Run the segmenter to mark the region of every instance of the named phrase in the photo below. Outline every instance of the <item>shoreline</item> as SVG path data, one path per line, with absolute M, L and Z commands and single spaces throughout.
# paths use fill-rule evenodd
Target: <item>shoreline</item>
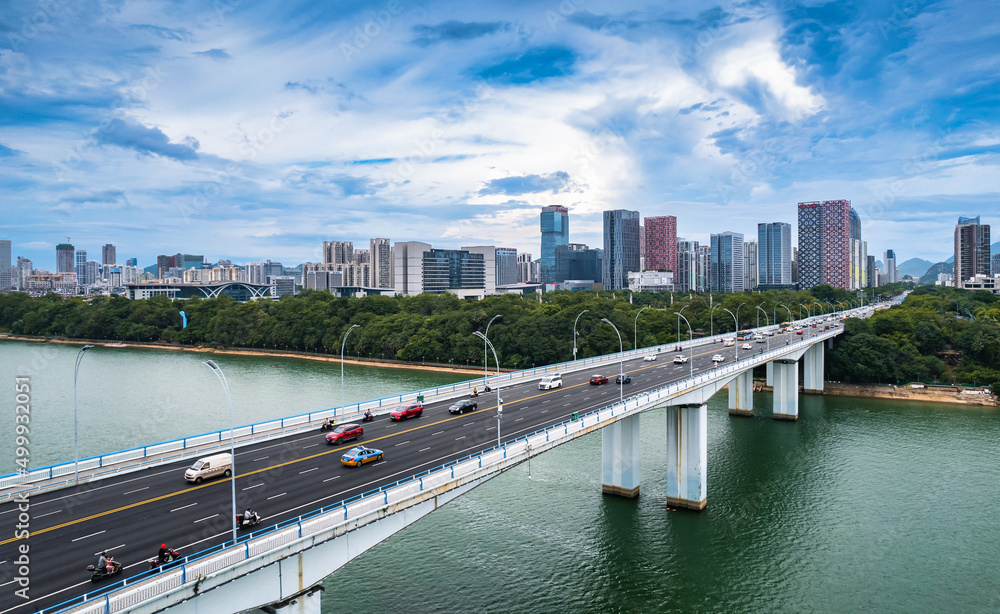
M 879 399 L 961 405 L 971 405 L 985 407 L 998 407 L 1000 403 L 995 395 L 973 394 L 964 394 L 960 391 L 968 390 L 959 386 L 947 386 L 915 389 L 902 386 L 869 384 L 847 384 L 829 381 L 824 383 L 823 393 L 805 392 L 800 385 L 799 393 L 820 396 L 830 396 Z M 766 385 L 764 380 L 759 379 L 754 381 L 755 391 L 772 392 L 772 387 Z
M 341 362 L 341 358 L 337 356 L 323 355 L 285 350 L 274 350 L 235 348 L 215 348 L 199 346 L 186 346 L 174 344 L 69 339 L 61 337 L 42 337 L 6 334 L 0 334 L 0 342 L 7 340 L 40 343 L 56 343 L 66 345 L 95 345 L 102 346 L 121 343 L 128 348 L 153 349 L 223 355 L 265 356 L 275 358 L 293 358 L 323 362 Z M 414 363 L 392 362 L 376 359 L 361 359 L 345 356 L 342 363 L 347 364 L 384 368 L 418 370 L 477 375 L 482 373 L 481 368 L 456 367 L 432 363 Z M 505 373 L 511 369 L 500 369 Z

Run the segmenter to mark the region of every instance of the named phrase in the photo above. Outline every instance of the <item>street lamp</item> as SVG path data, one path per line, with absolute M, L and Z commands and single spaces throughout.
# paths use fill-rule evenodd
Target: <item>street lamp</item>
M 689 346 L 689 361 L 690 369 L 690 377 L 693 377 L 693 349 L 694 345 L 692 342 Z M 683 318 L 689 329 L 689 335 L 692 340 L 693 338 L 693 333 L 689 321 L 683 316 L 678 312 L 679 317 Z
M 235 484 L 236 474 L 234 444 L 234 429 L 233 412 L 229 387 L 225 377 L 218 365 L 212 360 L 207 360 L 202 363 L 212 369 L 221 382 L 224 389 L 229 410 L 230 422 L 231 485 L 232 501 L 232 528 L 234 545 L 237 540 L 236 505 Z
M 574 322 L 573 331 L 573 360 L 575 361 L 577 358 L 577 335 L 576 331 L 577 323 L 579 319 L 583 314 L 588 312 L 589 310 L 585 309 L 577 316 Z
M 353 324 L 345 333 L 342 341 L 341 360 L 341 371 L 342 389 L 341 408 L 345 407 L 344 406 L 344 349 L 346 344 L 346 340 L 351 331 L 360 326 L 357 324 Z
M 742 306 L 746 305 L 746 301 L 737 306 L 736 316 L 737 320 L 736 329 L 734 336 L 738 336 L 739 330 L 739 311 Z
M 648 304 L 647 306 L 642 307 L 636 315 L 635 319 L 634 328 L 634 340 L 633 349 L 636 350 L 638 349 L 637 342 L 637 321 L 639 316 L 645 309 L 649 308 Z
M 722 308 L 727 312 L 731 314 L 730 315 L 734 317 L 734 325 L 738 333 L 738 325 L 736 315 L 731 311 L 726 308 Z M 735 356 L 735 360 L 739 361 L 739 346 L 734 340 Z M 737 333 L 734 333 L 734 337 L 735 337 Z
M 765 327 L 769 327 L 770 325 L 767 318 L 766 311 L 759 305 L 757 305 L 756 308 L 758 312 L 757 315 L 757 327 L 758 331 L 760 330 L 759 323 L 759 312 L 763 312 L 765 316 Z M 769 351 L 769 336 L 765 335 L 766 347 Z
M 618 336 L 620 343 L 620 377 L 619 381 L 620 399 L 620 404 L 623 399 L 624 378 L 623 373 L 623 347 L 620 334 L 616 326 L 611 321 L 606 318 L 602 318 L 602 321 L 612 326 Z
M 501 440 L 500 427 L 502 415 L 502 399 L 500 393 L 501 382 L 500 381 L 500 366 L 495 349 L 492 343 L 488 341 L 487 336 L 478 331 L 474 331 L 473 335 L 477 336 L 483 339 L 493 353 L 497 368 L 497 384 L 496 388 L 497 396 L 497 447 L 501 447 Z
M 680 309 L 677 313 L 678 317 L 677 324 L 678 329 L 677 336 L 677 341 L 679 346 L 681 340 L 680 333 L 680 318 L 684 309 L 691 305 L 686 305 Z M 693 340 L 693 337 L 688 336 Z
M 805 308 L 807 312 L 807 318 L 811 320 L 811 311 L 808 306 L 802 303 L 799 303 L 800 308 Z
M 74 483 L 78 485 L 78 465 L 79 461 L 77 419 L 77 386 L 78 372 L 84 353 L 95 346 L 89 344 L 83 346 L 78 353 L 75 363 L 74 372 L 74 448 L 75 458 Z
M 713 306 L 710 316 L 710 338 L 714 336 L 714 310 L 722 305 L 720 304 Z
M 485 339 L 484 340 L 484 387 L 488 386 L 488 378 L 487 365 L 488 361 L 487 346 Z M 490 326 L 497 318 L 501 318 L 503 314 L 496 314 L 488 323 L 485 332 L 484 336 L 488 336 L 488 331 Z

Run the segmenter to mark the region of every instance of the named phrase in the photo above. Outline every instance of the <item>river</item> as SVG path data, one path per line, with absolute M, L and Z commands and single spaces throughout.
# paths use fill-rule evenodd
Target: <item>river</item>
M 996 520 L 1000 497 L 1000 411 L 990 408 L 833 397 L 802 397 L 798 422 L 775 422 L 770 417 L 771 395 L 756 393 L 754 418 L 729 417 L 724 392 L 711 400 L 708 413 L 708 507 L 700 513 L 666 509 L 665 411 L 642 414 L 641 496 L 633 501 L 600 495 L 601 436 L 597 433 L 557 448 L 490 481 L 355 560 L 325 581 L 323 611 L 422 612 L 731 612 L 785 611 L 962 612 L 1000 611 L 1000 529 Z M 150 350 L 95 348 L 80 365 L 79 406 L 81 456 L 223 427 L 229 422 L 220 385 L 196 354 Z M 215 356 L 229 380 L 240 424 L 339 405 L 340 365 L 264 357 Z M 34 466 L 72 458 L 72 369 L 77 347 L 0 342 L 0 374 L 31 374 Z M 349 402 L 460 380 L 467 375 L 345 366 L 345 400 Z M 0 439 L 0 453 L 12 467 L 10 435 Z M 5 415 L 13 416 L 13 392 L 0 400 Z

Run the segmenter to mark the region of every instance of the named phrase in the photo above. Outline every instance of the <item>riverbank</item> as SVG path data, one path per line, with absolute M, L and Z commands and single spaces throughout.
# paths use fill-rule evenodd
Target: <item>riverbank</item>
M 825 382 L 822 394 L 828 396 L 837 396 L 863 398 L 875 398 L 937 403 L 988 406 L 1000 406 L 996 395 L 983 393 L 975 389 L 956 386 L 950 386 L 915 388 L 891 385 L 859 384 L 848 384 L 836 382 Z M 764 380 L 755 380 L 755 390 L 771 393 L 772 387 L 765 385 Z
M 84 345 L 88 344 L 100 346 L 139 348 L 191 352 L 204 354 L 221 355 L 265 356 L 279 358 L 293 358 L 323 362 L 341 362 L 341 356 L 282 350 L 273 350 L 246 348 L 227 348 L 196 346 L 185 346 L 177 344 L 105 341 L 97 340 L 85 340 L 55 337 L 43 337 L 7 334 L 0 334 L 0 340 L 21 341 L 37 343 L 55 343 L 67 345 Z M 342 361 L 347 364 L 385 368 L 430 371 L 476 375 L 482 373 L 482 368 L 468 368 L 432 363 L 411 363 L 399 361 L 389 361 L 378 359 L 363 359 L 345 356 Z

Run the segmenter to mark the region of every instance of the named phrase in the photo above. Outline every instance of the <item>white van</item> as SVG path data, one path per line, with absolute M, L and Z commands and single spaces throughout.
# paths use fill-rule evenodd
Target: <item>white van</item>
M 730 347 L 734 346 L 735 342 L 735 340 L 731 338 L 725 338 L 723 342 L 725 347 Z
M 544 390 L 562 387 L 562 380 L 560 374 L 550 374 L 542 378 L 538 385 L 539 389 Z
M 232 456 L 228 453 L 219 453 L 197 460 L 190 468 L 186 470 L 184 476 L 186 481 L 198 484 L 204 480 L 220 476 L 229 477 L 232 475 Z

